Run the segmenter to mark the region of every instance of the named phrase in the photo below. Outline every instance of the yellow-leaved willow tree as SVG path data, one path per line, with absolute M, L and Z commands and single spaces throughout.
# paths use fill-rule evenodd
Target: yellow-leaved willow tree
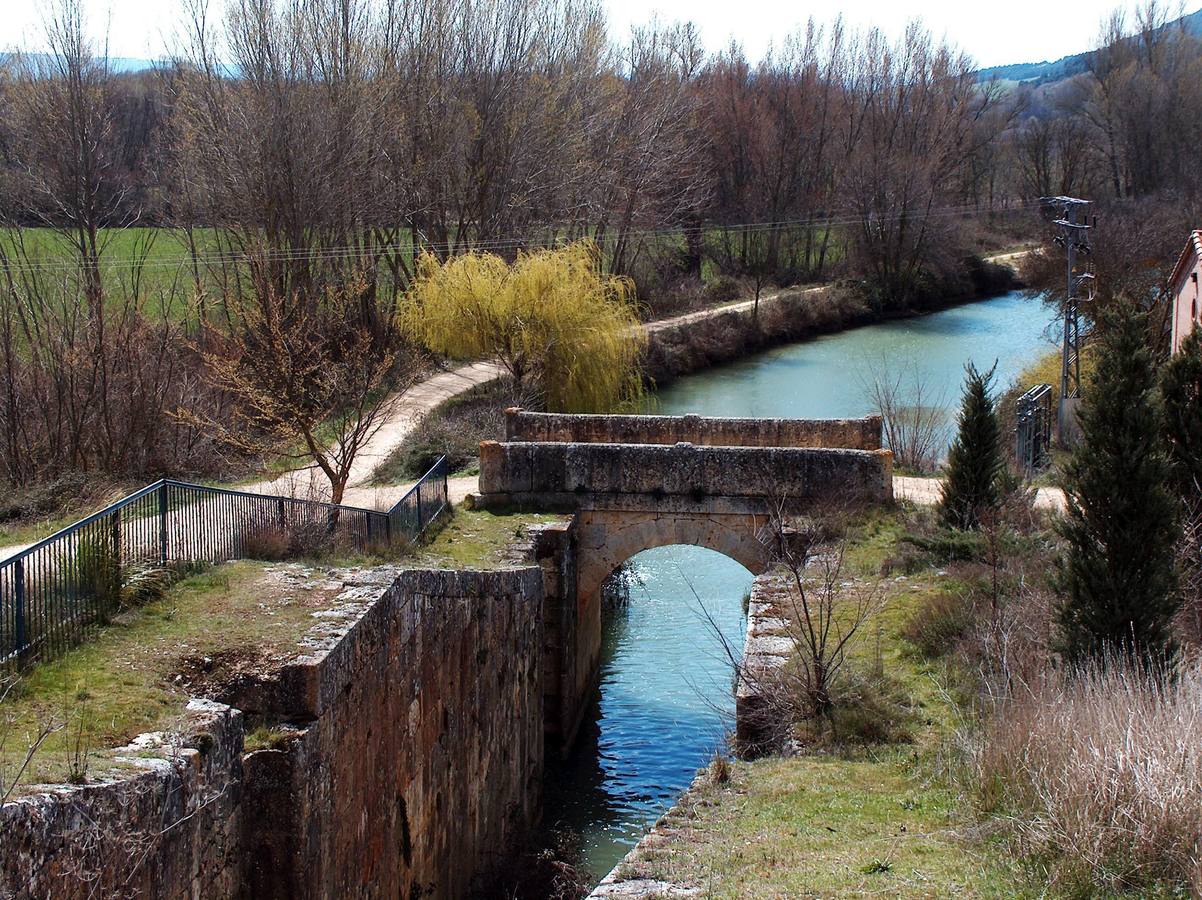
M 520 254 L 512 265 L 490 253 L 467 253 L 442 262 L 428 252 L 419 259 L 414 284 L 405 302 L 402 318 L 409 330 L 431 350 L 459 358 L 495 358 L 509 372 L 518 387 L 532 386 L 540 391 L 549 411 L 603 412 L 634 405 L 642 397 L 640 358 L 645 340 L 637 318 L 632 284 L 628 279 L 601 274 L 596 244 L 585 240 L 562 247 Z

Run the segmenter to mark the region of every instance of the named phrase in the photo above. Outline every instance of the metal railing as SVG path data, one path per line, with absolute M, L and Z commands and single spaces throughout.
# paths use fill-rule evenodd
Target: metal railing
M 153 483 L 0 562 L 0 664 L 25 663 L 54 658 L 82 640 L 93 626 L 107 621 L 141 579 L 159 578 L 196 565 L 246 558 L 257 536 L 274 531 L 284 535 L 306 530 L 354 551 L 371 551 L 404 542 L 412 545 L 448 506 L 446 458 L 441 459 L 387 512 L 357 507 L 204 486 L 166 479 Z
M 1028 477 L 1046 466 L 1050 459 L 1051 437 L 1053 416 L 1051 385 L 1041 383 L 1024 392 L 1016 401 L 1015 454 L 1017 465 Z

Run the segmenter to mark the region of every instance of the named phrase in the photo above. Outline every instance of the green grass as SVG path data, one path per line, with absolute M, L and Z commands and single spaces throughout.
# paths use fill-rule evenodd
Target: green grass
M 80 514 L 13 523 L 0 526 L 0 547 L 30 544 L 42 539 L 72 524 L 82 518 L 84 514 Z
M 136 285 L 143 300 L 142 312 L 150 318 L 176 321 L 195 320 L 193 305 L 194 279 L 187 240 L 182 231 L 168 228 L 135 227 L 122 229 L 103 229 L 101 235 L 102 282 L 113 304 Z M 28 228 L 21 231 L 28 260 L 16 255 L 18 232 L 13 229 L 0 229 L 0 246 L 18 267 L 27 263 L 44 267 L 75 258 L 70 239 L 51 228 Z M 199 255 L 222 252 L 215 229 L 196 229 L 194 233 Z
M 622 875 L 688 881 L 713 898 L 857 897 L 877 894 L 890 897 L 1013 897 L 1025 895 L 1016 874 L 990 844 L 976 840 L 959 814 L 958 798 L 950 790 L 931 783 L 908 749 L 885 748 L 854 759 L 825 755 L 732 764 L 731 780 L 723 785 L 704 785 L 690 793 L 664 823 L 673 840 L 653 850 Z
M 28 672 L 0 706 L 0 782 L 8 784 L 40 728 L 51 722 L 59 726 L 41 748 L 20 780 L 24 784 L 70 781 L 77 743 L 95 755 L 100 770 L 107 766 L 105 750 L 124 744 L 140 732 L 169 729 L 190 697 L 211 694 L 226 676 L 275 664 L 296 654 L 299 640 L 313 625 L 313 612 L 328 607 L 343 585 L 318 569 L 290 581 L 267 574 L 264 564 L 246 561 L 227 564 L 184 579 L 159 599 L 123 614 L 81 646 Z
M 430 543 L 417 550 L 412 560 L 413 565 L 440 568 L 496 568 L 515 563 L 514 545 L 523 540 L 525 531 L 531 525 L 565 521 L 565 517 L 553 514 L 498 514 L 488 511 L 457 508 L 452 516 Z

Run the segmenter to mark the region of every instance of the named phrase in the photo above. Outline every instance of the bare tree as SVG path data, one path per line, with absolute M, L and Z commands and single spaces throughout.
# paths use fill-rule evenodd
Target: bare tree
M 785 590 L 775 600 L 790 621 L 789 634 L 794 650 L 790 663 L 774 676 L 782 681 L 776 693 L 786 703 L 795 702 L 795 720 L 821 719 L 832 725 L 837 686 L 847 667 L 849 646 L 884 604 L 884 593 L 876 582 L 848 578 L 846 568 L 848 541 L 846 521 L 828 511 L 802 517 L 786 515 L 784 503 L 778 503 L 761 535 L 772 564 L 784 580 Z
M 881 417 L 886 446 L 893 452 L 898 467 L 928 473 L 935 469 L 946 447 L 948 433 L 945 394 L 934 390 L 914 362 L 898 366 L 883 357 L 868 364 L 862 376 L 862 388 L 874 412 Z
M 236 296 L 225 298 L 233 313 L 233 327 L 227 331 L 207 330 L 205 357 L 216 384 L 235 398 L 232 427 L 217 427 L 223 439 L 243 452 L 259 454 L 293 453 L 312 462 L 329 481 L 331 503 L 341 503 L 358 454 L 388 418 L 415 374 L 408 357 L 390 351 L 355 315 L 364 285 L 361 281 L 344 288 L 329 288 L 319 304 L 309 305 L 271 293 L 245 300 Z

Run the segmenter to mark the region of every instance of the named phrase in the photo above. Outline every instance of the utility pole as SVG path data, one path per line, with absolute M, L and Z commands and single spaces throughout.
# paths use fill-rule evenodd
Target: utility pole
M 1072 444 L 1077 434 L 1076 413 L 1080 400 L 1080 380 L 1078 290 L 1088 287 L 1093 278 L 1092 273 L 1086 272 L 1079 274 L 1075 272 L 1078 253 L 1088 256 L 1091 252 L 1087 234 L 1091 226 L 1084 221 L 1084 213 L 1091 201 L 1062 196 L 1041 198 L 1041 203 L 1060 210 L 1060 217 L 1052 222 L 1061 230 L 1053 241 L 1066 249 L 1066 294 L 1064 308 L 1061 385 L 1057 419 L 1057 439 L 1062 446 Z M 1085 299 L 1093 299 L 1091 290 Z

